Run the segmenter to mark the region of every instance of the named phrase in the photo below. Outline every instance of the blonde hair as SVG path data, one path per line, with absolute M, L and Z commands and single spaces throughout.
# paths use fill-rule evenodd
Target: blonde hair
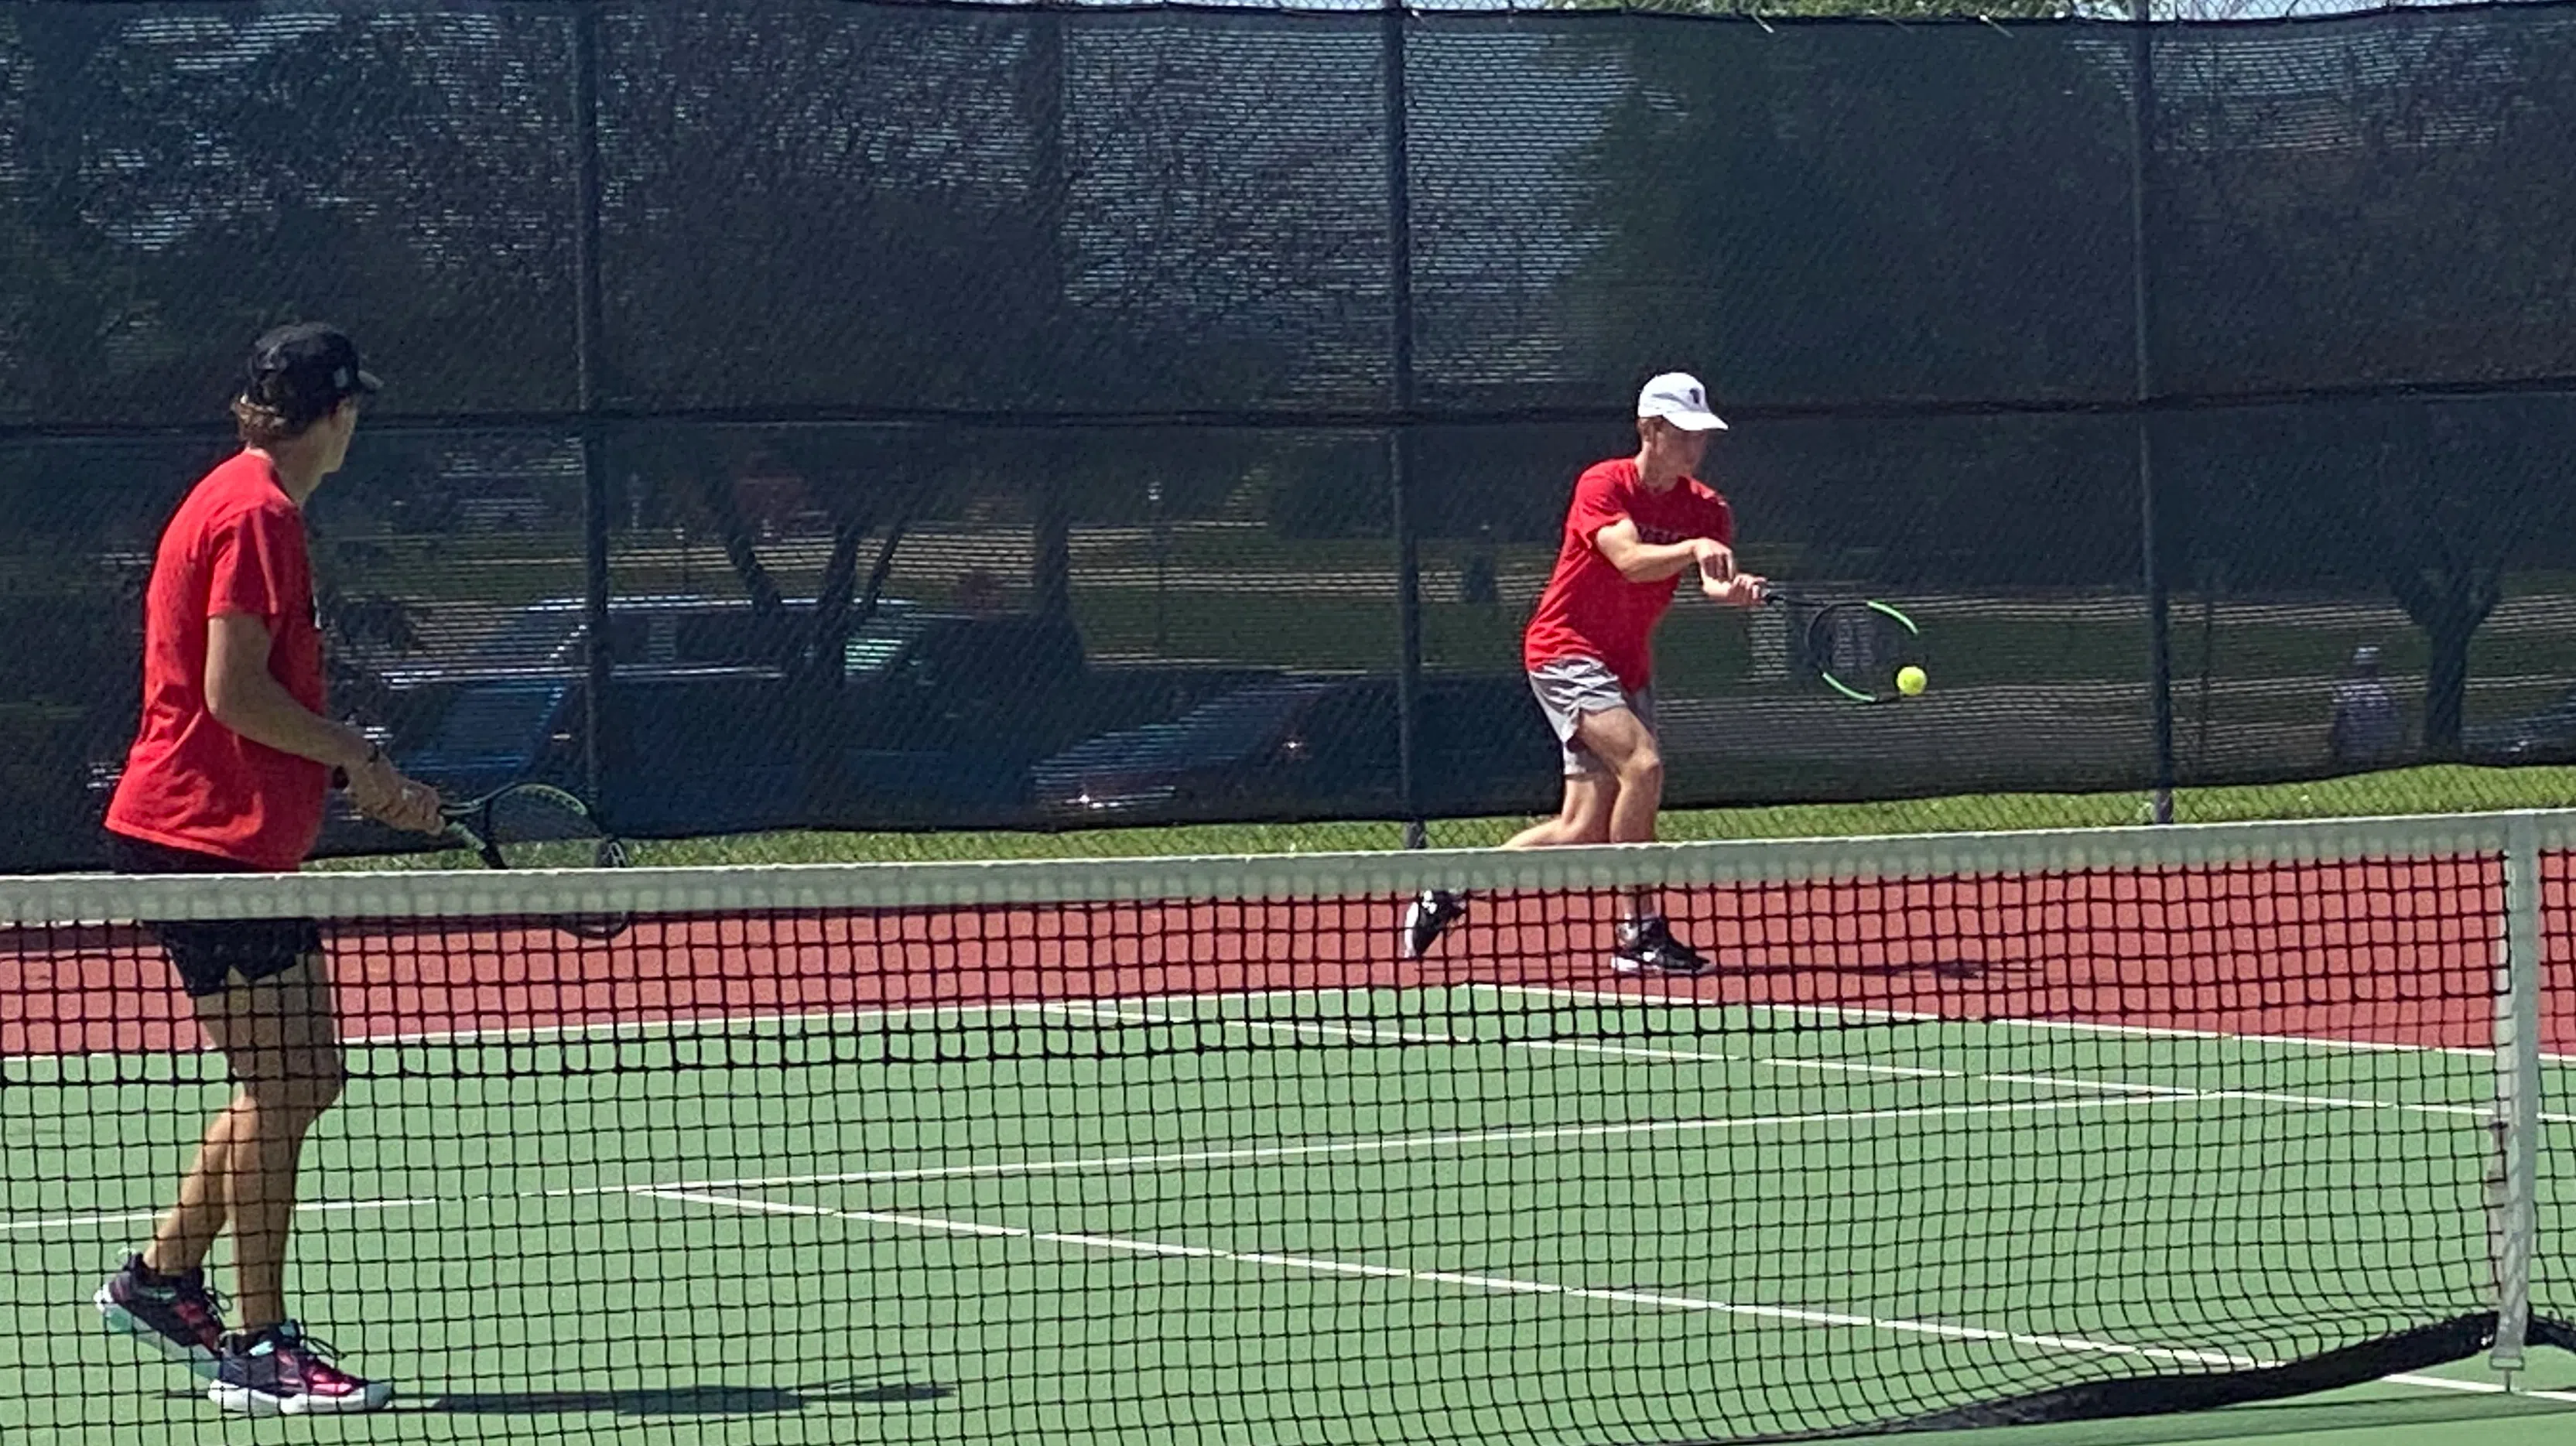
M 312 422 L 295 423 L 279 408 L 244 395 L 235 398 L 231 405 L 238 441 L 245 447 L 268 447 L 294 438 L 309 428 Z

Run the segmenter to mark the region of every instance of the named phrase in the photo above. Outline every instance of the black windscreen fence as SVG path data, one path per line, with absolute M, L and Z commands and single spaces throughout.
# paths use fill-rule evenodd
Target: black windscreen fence
M 1582 466 L 1629 449 L 1636 386 L 1671 366 L 1704 375 L 1731 423 L 1708 462 L 1756 571 L 1898 604 L 1923 627 L 1932 687 L 1895 705 L 1857 705 L 1819 684 L 1815 639 L 1793 616 L 1683 600 L 1661 629 L 1657 670 L 1671 800 L 1692 805 L 2290 780 L 2439 759 L 2506 765 L 2576 758 L 2576 8 L 2546 4 L 2243 25 L 1835 23 L 1579 13 L 1388 13 L 533 0 L 482 4 L 14 4 L 0 19 L 0 622 L 13 636 L 0 697 L 0 863 L 86 865 L 136 712 L 139 594 L 161 521 L 230 440 L 222 409 L 247 340 L 279 319 L 324 316 L 351 329 L 390 386 L 309 514 L 338 711 L 380 729 L 403 764 L 456 793 L 537 777 L 593 793 L 619 829 L 646 837 L 794 827 L 1064 827 L 1177 820 L 1450 817 L 1553 807 L 1558 760 L 1521 676 L 1519 641 Z M 328 848 L 386 843 L 343 819 Z

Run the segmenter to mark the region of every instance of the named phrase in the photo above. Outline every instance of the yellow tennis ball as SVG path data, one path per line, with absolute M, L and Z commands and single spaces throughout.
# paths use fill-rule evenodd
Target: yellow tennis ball
M 1928 685 L 1927 675 L 1921 667 L 1908 664 L 1896 673 L 1896 684 L 1900 692 L 1908 697 L 1920 695 Z

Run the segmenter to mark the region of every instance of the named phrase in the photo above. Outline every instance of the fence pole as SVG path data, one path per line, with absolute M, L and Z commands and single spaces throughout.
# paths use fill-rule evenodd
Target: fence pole
M 583 723 L 583 779 L 586 798 L 613 824 L 615 810 L 603 791 L 608 763 L 615 753 L 603 736 L 614 723 L 608 696 L 613 677 L 610 619 L 609 520 L 611 508 L 604 443 L 596 417 L 602 302 L 600 240 L 601 183 L 598 136 L 596 7 L 592 0 L 574 0 L 572 16 L 574 126 L 576 150 L 576 223 L 574 231 L 576 401 L 584 477 L 585 651 L 587 669 Z
M 1028 198 L 1040 243 L 1027 263 L 1034 269 L 1035 288 L 1052 326 L 1071 327 L 1066 300 L 1066 247 L 1070 194 L 1064 142 L 1069 78 L 1064 0 L 1038 0 L 1028 17 L 1028 44 L 1018 79 L 1018 112 L 1030 140 Z M 1070 531 L 1074 521 L 1067 481 L 1079 450 L 1066 432 L 1050 427 L 1035 440 L 1027 456 L 1036 470 L 1029 480 L 1033 504 L 1032 555 L 1029 578 L 1032 612 L 1054 621 L 1072 619 Z
M 2147 219 L 2155 102 L 2150 0 L 2132 0 L 2132 234 L 2134 365 L 2134 444 L 2138 470 L 2142 579 L 2148 607 L 2151 716 L 2154 754 L 2153 819 L 2159 825 L 2173 822 L 2175 758 L 2169 592 L 2159 551 L 2158 503 L 2148 405 L 2155 392 Z
M 1389 250 L 1391 398 L 1394 419 L 1386 434 L 1392 520 L 1397 546 L 1400 653 L 1396 690 L 1398 780 L 1408 849 L 1428 846 L 1427 827 L 1420 802 L 1417 757 L 1422 659 L 1419 541 L 1410 483 L 1414 378 L 1410 238 L 1409 122 L 1406 73 L 1408 15 L 1403 0 L 1386 0 L 1382 8 Z

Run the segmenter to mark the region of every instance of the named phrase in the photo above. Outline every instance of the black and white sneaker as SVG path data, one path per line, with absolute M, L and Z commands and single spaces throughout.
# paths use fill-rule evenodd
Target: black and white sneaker
M 1672 935 L 1665 921 L 1657 916 L 1622 923 L 1618 929 L 1618 942 L 1612 961 L 1614 971 L 1625 976 L 1694 977 L 1707 973 L 1712 966 L 1709 960 Z
M 1401 943 L 1403 958 L 1422 959 L 1448 928 L 1466 912 L 1466 902 L 1463 894 L 1444 890 L 1426 890 L 1409 903 L 1403 918 Z

